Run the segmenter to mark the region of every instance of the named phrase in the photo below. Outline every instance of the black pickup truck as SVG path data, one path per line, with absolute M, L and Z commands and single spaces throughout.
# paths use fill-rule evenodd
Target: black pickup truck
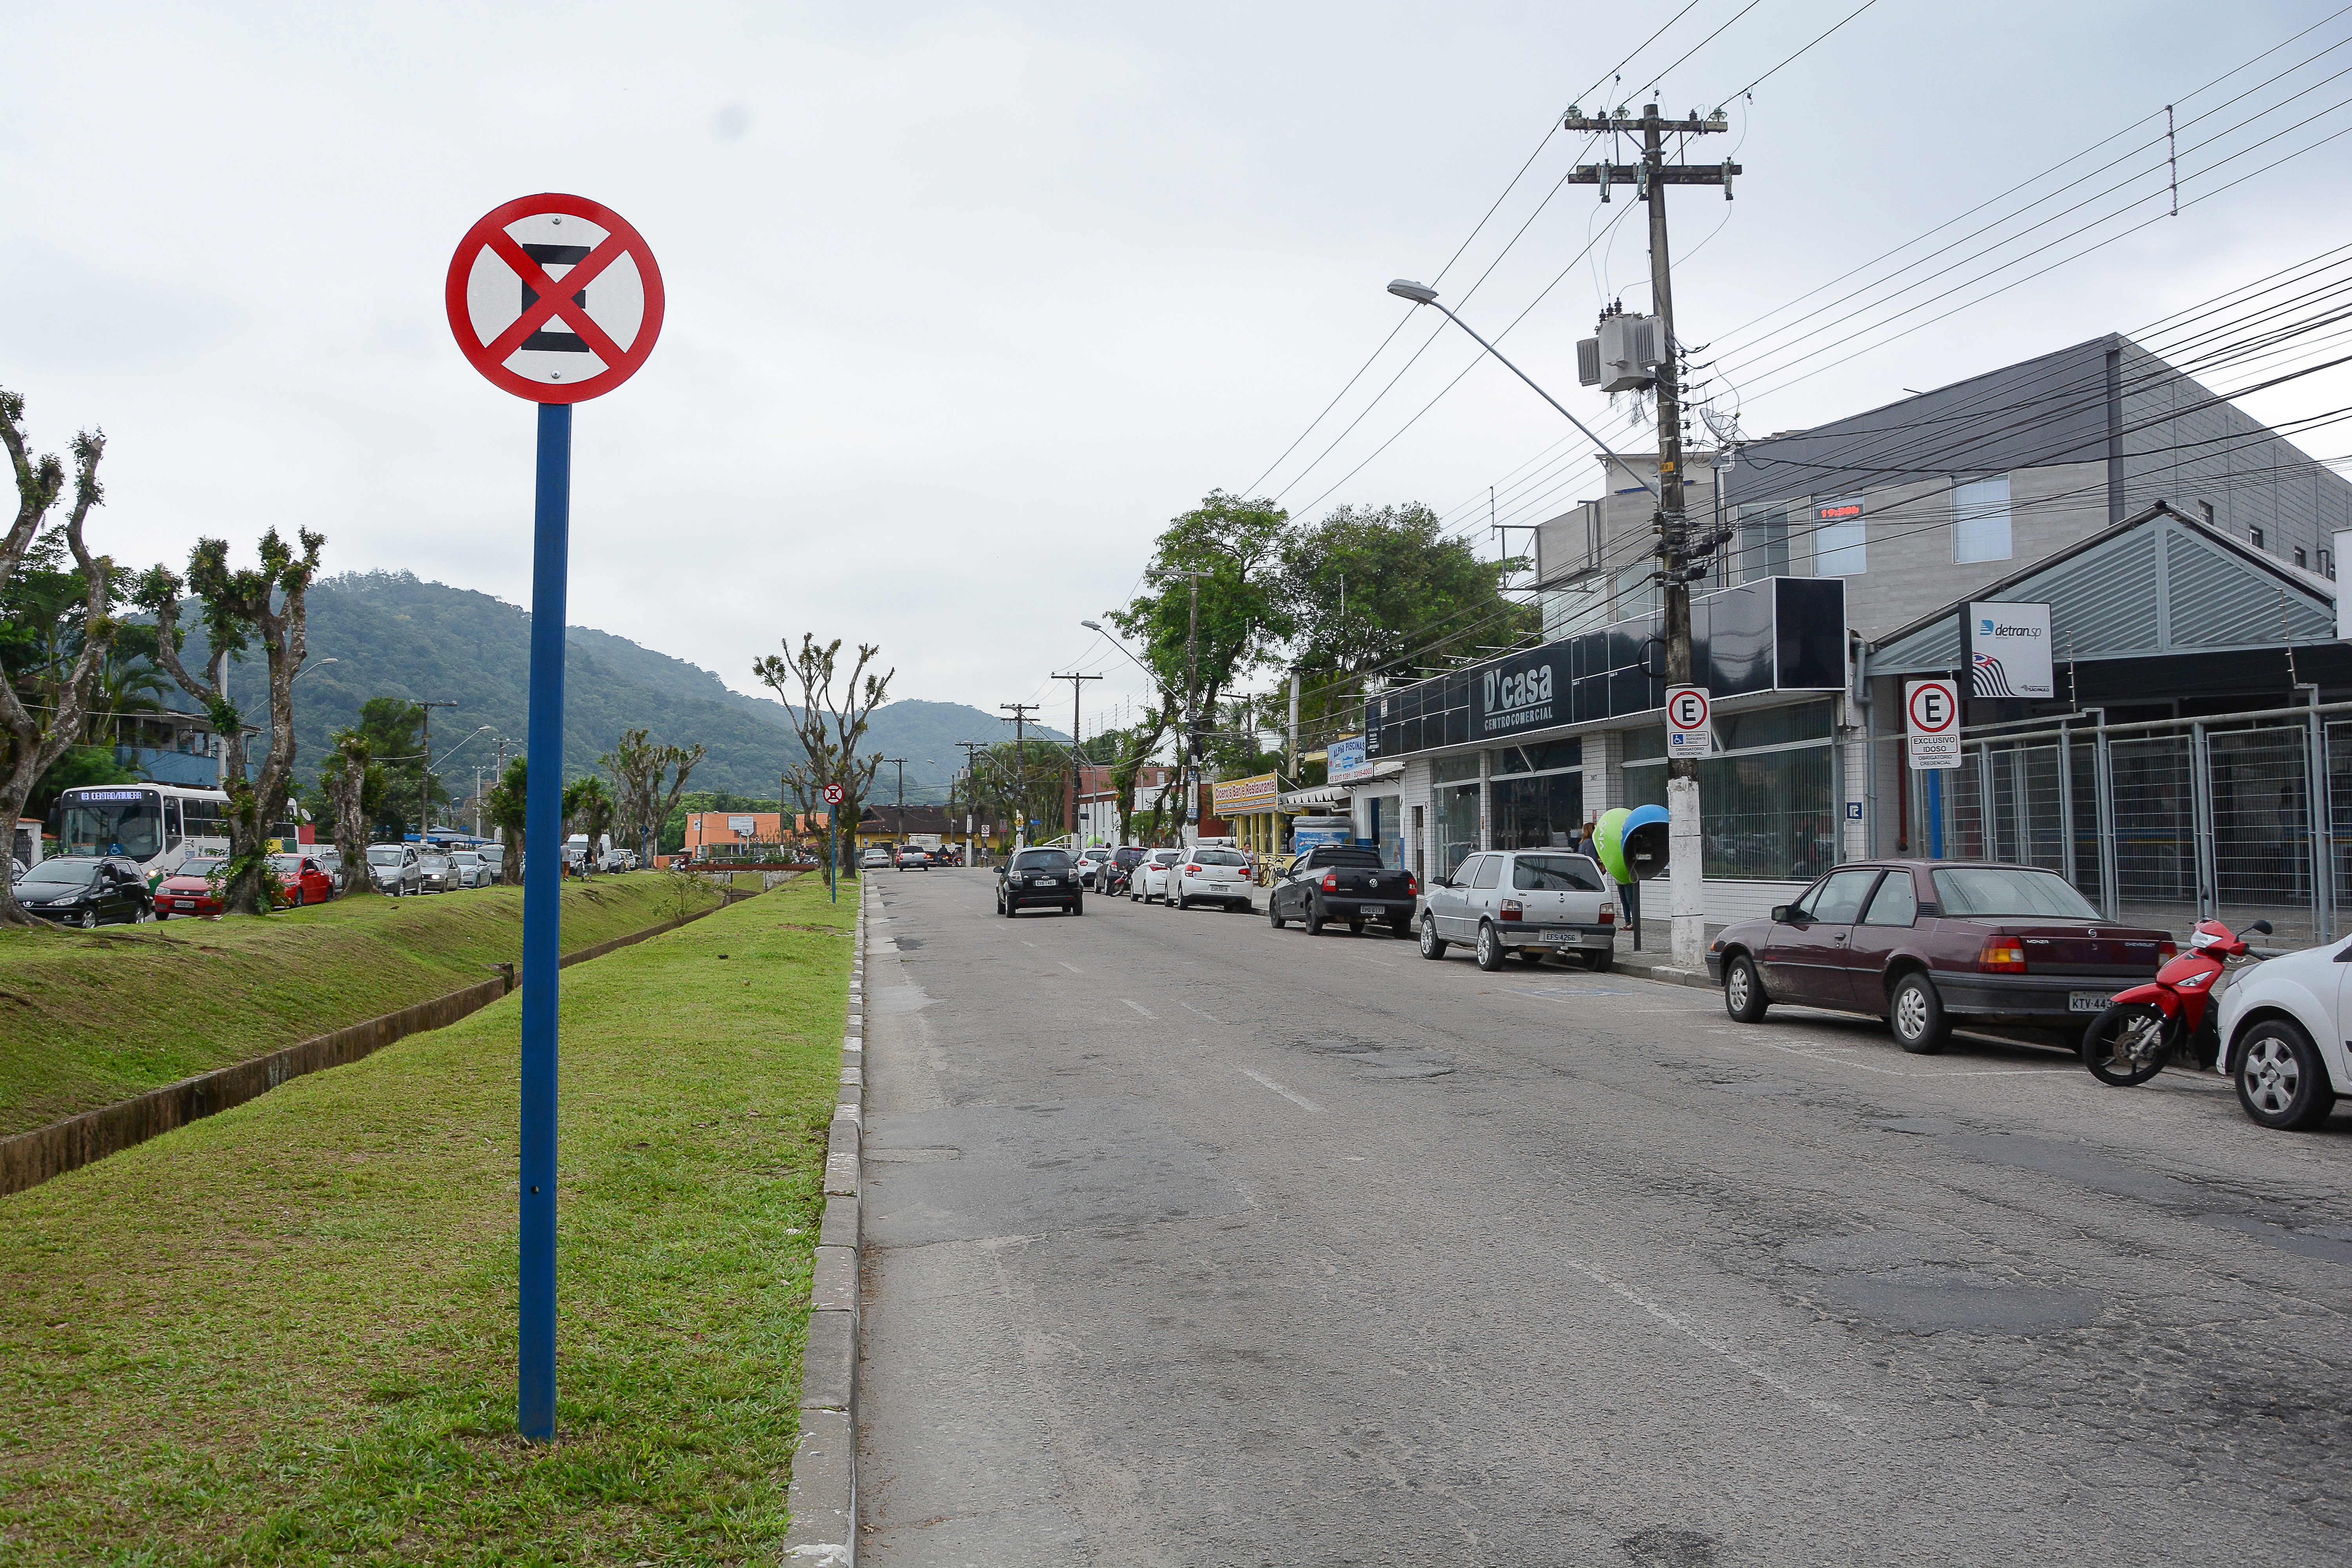
M 1411 936 L 1419 890 L 1412 872 L 1385 868 L 1375 849 L 1323 844 L 1314 847 L 1294 859 L 1269 892 L 1267 905 L 1271 925 L 1279 930 L 1290 920 L 1299 921 L 1310 934 L 1318 934 L 1328 922 L 1344 922 L 1351 932 L 1360 934 L 1370 921 L 1385 921 L 1393 936 Z

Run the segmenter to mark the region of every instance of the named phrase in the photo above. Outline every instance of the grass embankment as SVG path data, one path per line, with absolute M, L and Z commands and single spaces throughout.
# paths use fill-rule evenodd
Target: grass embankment
M 559 1441 L 532 1448 L 514 1430 L 518 997 L 0 1201 L 0 1563 L 730 1563 L 773 1559 L 781 1535 L 827 1125 L 835 1094 L 854 910 L 831 908 L 812 879 L 563 974 L 562 984 Z
M 520 960 L 522 889 L 496 888 L 421 898 L 358 897 L 261 918 L 184 920 L 81 932 L 39 928 L 0 931 L 0 1137 L 29 1130 L 482 981 L 496 963 Z M 562 944 L 569 952 L 715 905 L 719 896 L 694 879 L 644 873 L 563 885 Z

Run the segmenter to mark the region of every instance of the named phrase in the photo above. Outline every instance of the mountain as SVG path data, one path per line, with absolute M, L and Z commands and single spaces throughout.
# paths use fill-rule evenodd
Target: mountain
M 299 775 L 306 783 L 326 752 L 331 732 L 356 723 L 362 704 L 378 695 L 457 704 L 432 711 L 436 770 L 455 794 L 468 795 L 472 768 L 492 769 L 500 736 L 512 756 L 527 734 L 530 613 L 488 595 L 420 580 L 407 573 L 369 573 L 322 579 L 309 591 L 308 651 L 312 666 L 294 688 Z M 801 753 L 788 708 L 773 700 L 734 692 L 713 672 L 599 629 L 566 628 L 565 776 L 590 773 L 625 729 L 646 728 L 658 739 L 709 748 L 689 787 L 773 798 L 783 768 Z M 1007 728 L 994 716 L 966 705 L 910 700 L 887 703 L 874 713 L 866 746 L 884 755 L 905 756 L 908 800 L 938 800 L 964 756 L 957 742 L 995 742 Z M 263 711 L 264 682 L 258 660 L 231 668 L 230 691 L 250 715 Z M 194 670 L 204 658 L 202 632 L 191 607 L 182 616 L 191 629 L 184 660 Z M 883 768 L 877 799 L 895 798 L 896 769 Z M 468 731 L 491 727 L 443 762 L 437 760 Z

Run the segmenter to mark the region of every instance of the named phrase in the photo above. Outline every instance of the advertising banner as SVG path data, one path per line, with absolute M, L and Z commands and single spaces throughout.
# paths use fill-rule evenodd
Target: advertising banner
M 1906 743 L 1909 767 L 1919 770 L 1958 769 L 1961 764 L 1959 710 L 1957 683 L 1949 679 L 1928 679 L 1906 682 Z
M 1967 605 L 1962 617 L 1963 648 L 1970 682 L 1969 695 L 1977 698 L 2048 699 L 2055 695 L 2049 604 L 1979 602 Z
M 1368 755 L 1365 737 L 1356 736 L 1335 742 L 1327 749 L 1327 779 L 1330 784 L 1342 784 L 1368 779 L 1373 775 L 1373 762 Z
M 1481 737 L 1498 736 L 1570 722 L 1563 706 L 1569 695 L 1564 646 L 1553 645 L 1495 662 L 1480 672 L 1474 699 L 1476 732 Z
M 1219 818 L 1274 811 L 1277 803 L 1277 778 L 1274 773 L 1236 780 L 1216 782 L 1213 786 L 1213 814 Z

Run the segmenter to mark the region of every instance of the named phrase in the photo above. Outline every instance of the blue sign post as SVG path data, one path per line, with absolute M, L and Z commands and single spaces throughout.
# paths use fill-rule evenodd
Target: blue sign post
M 461 241 L 449 269 L 445 295 L 453 334 L 470 363 L 496 386 L 537 404 L 537 458 L 524 866 L 524 922 L 520 997 L 517 1414 L 519 1432 L 529 1441 L 551 1441 L 556 1428 L 556 1343 L 559 999 L 564 674 L 572 405 L 614 389 L 643 364 L 659 333 L 665 305 L 659 271 L 641 236 L 611 210 L 580 197 L 545 194 L 508 203 L 481 218 Z

